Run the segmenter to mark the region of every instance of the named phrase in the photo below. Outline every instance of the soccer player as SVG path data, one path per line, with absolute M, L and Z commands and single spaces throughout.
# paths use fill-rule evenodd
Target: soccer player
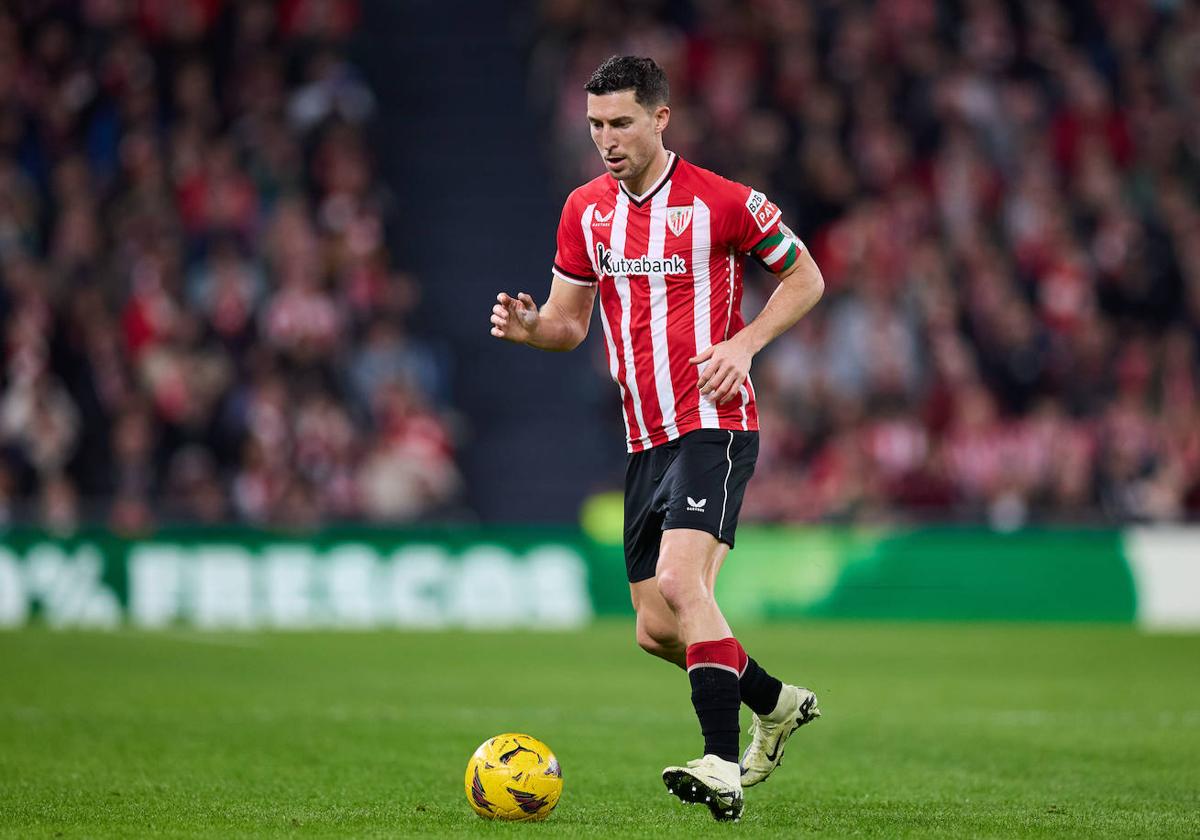
M 738 819 L 743 809 L 743 788 L 764 781 L 778 765 L 790 734 L 819 715 L 815 694 L 772 677 L 739 645 L 714 598 L 715 578 L 733 544 L 741 504 L 758 452 L 758 419 L 749 372 L 753 356 L 807 313 L 823 293 L 823 278 L 804 246 L 782 222 L 780 210 L 761 193 L 691 164 L 665 148 L 662 138 L 670 117 L 668 81 L 653 59 L 615 56 L 602 63 L 585 86 L 591 135 L 608 172 L 571 192 L 561 213 L 550 295 L 540 309 L 529 294 L 499 294 L 490 319 L 492 336 L 544 350 L 564 351 L 576 348 L 587 336 L 597 289 L 610 373 L 621 393 L 627 437 L 624 546 L 638 641 L 644 650 L 686 669 L 704 741 L 704 757 L 663 770 L 664 783 L 680 800 L 707 804 L 716 819 Z M 740 312 L 744 255 L 751 255 L 780 280 L 761 313 L 747 325 Z M 752 741 L 738 763 L 740 702 L 753 710 Z

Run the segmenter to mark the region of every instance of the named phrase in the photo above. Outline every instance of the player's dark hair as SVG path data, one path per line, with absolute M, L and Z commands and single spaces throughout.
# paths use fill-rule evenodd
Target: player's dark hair
M 614 55 L 603 62 L 594 72 L 584 88 L 588 93 L 602 95 L 630 89 L 634 90 L 637 103 L 645 107 L 668 104 L 669 98 L 669 86 L 665 72 L 652 58 Z

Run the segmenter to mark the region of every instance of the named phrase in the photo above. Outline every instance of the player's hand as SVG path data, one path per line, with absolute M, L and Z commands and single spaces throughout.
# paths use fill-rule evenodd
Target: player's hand
M 698 385 L 702 395 L 718 405 L 726 403 L 738 394 L 748 375 L 753 354 L 734 339 L 717 343 L 690 359 L 689 363 L 695 365 L 707 364 L 700 373 Z
M 498 294 L 497 303 L 493 307 L 491 318 L 491 334 L 495 337 L 518 343 L 526 343 L 536 331 L 539 315 L 538 308 L 531 296 L 523 292 L 515 298 L 503 292 Z

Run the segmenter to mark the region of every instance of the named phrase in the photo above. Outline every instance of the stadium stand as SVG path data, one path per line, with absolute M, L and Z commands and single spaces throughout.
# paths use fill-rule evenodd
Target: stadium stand
M 0 383 L 0 522 L 36 521 L 60 532 L 95 521 L 132 533 L 170 522 L 244 522 L 295 527 L 345 520 L 407 521 L 446 514 L 461 493 L 443 355 L 410 328 L 421 286 L 399 267 L 388 244 L 390 194 L 378 184 L 369 134 L 377 97 L 346 55 L 362 11 L 355 0 L 85 0 L 7 4 L 0 13 L 0 332 L 4 353 Z
M 817 310 L 755 362 L 764 428 L 762 456 L 745 504 L 747 520 L 888 522 L 933 519 L 995 523 L 1173 521 L 1200 518 L 1200 7 L 1196 2 L 1095 3 L 782 0 L 594 3 L 545 0 L 516 16 L 528 51 L 528 95 L 547 123 L 544 152 L 557 173 L 560 195 L 600 171 L 579 110 L 586 75 L 614 51 L 654 55 L 675 85 L 669 146 L 696 162 L 767 191 L 813 251 L 830 289 Z M 447 352 L 415 326 L 425 278 L 402 271 L 390 225 L 399 198 L 382 186 L 373 135 L 380 97 L 349 57 L 364 11 L 356 0 L 37 0 L 0 10 L 0 522 L 39 522 L 62 531 L 89 520 L 133 532 L 173 521 L 303 526 L 336 521 L 413 521 L 463 516 L 464 480 L 456 460 L 460 437 Z M 752 278 L 747 310 L 769 293 L 769 278 Z M 595 476 L 564 476 L 564 485 L 587 487 Z M 610 388 L 599 362 L 595 391 Z

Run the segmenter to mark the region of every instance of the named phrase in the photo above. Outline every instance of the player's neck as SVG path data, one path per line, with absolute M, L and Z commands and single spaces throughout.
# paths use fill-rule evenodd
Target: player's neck
M 661 144 L 654 158 L 637 179 L 631 179 L 624 182 L 624 186 L 628 192 L 635 196 L 643 195 L 650 186 L 655 183 L 665 170 L 670 158 L 669 152 Z

